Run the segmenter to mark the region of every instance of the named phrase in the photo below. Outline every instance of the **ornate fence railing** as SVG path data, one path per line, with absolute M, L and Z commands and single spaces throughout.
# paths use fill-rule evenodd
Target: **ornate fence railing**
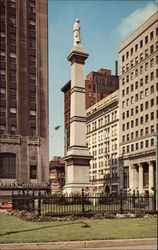
M 140 211 L 146 212 L 147 213 L 156 211 L 156 196 L 154 195 L 146 196 L 148 195 L 139 195 L 139 193 L 135 194 L 135 191 L 131 194 L 125 195 L 120 191 L 120 195 L 114 196 L 106 195 L 102 193 L 88 194 L 82 190 L 82 194 L 73 194 L 68 196 L 61 194 L 55 194 L 51 195 L 48 193 L 40 191 L 36 192 L 35 191 L 31 192 L 30 191 L 24 192 L 20 192 L 17 194 L 12 193 L 12 205 L 13 209 L 24 210 L 35 213 L 39 215 L 60 216 L 75 214 L 76 215 L 92 215 L 96 213 L 103 213 L 107 212 L 122 213 Z

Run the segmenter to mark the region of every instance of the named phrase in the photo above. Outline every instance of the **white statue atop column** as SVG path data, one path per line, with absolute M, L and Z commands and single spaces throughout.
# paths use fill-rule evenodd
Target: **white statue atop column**
M 81 46 L 81 42 L 80 29 L 80 20 L 77 18 L 75 21 L 73 28 L 74 38 L 74 46 Z

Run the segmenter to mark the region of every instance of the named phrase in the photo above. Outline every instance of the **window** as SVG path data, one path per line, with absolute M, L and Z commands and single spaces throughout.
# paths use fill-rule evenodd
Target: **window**
M 1 68 L 0 73 L 0 80 L 5 80 L 5 70 L 2 70 Z
M 143 86 L 143 78 L 141 78 L 140 81 L 140 87 Z
M 5 117 L 6 112 L 6 108 L 2 106 L 0 106 L 0 117 Z
M 149 145 L 149 141 L 147 139 L 145 142 L 145 146 L 148 147 Z
M 139 81 L 135 82 L 135 89 L 138 89 L 138 82 Z
M 154 139 L 152 137 L 151 142 L 151 146 L 154 146 Z
M 154 92 L 154 86 L 153 84 L 150 88 L 150 93 L 153 94 Z
M 141 116 L 140 119 L 140 124 L 143 124 L 143 116 Z
M 143 144 L 144 144 L 142 140 L 140 143 L 140 148 L 143 149 Z
M 125 95 L 125 90 L 123 88 L 122 93 L 122 97 L 126 96 Z
M 143 59 L 143 53 L 141 53 L 140 56 L 140 61 L 144 60 Z
M 151 133 L 154 133 L 154 125 L 152 125 L 151 128 Z
M 137 142 L 136 144 L 136 150 L 138 150 L 139 149 L 138 144 Z
M 134 89 L 133 84 L 131 84 L 131 93 Z
M 149 115 L 147 113 L 145 116 L 145 122 L 148 122 L 149 120 Z
M 16 133 L 16 126 L 13 126 L 13 124 L 10 128 L 10 133 L 11 135 L 15 135 Z
M 129 80 L 129 75 L 127 75 L 126 77 L 126 81 L 128 84 Z
M 136 94 L 135 97 L 135 101 L 138 101 L 138 94 Z
M 125 58 L 123 54 L 122 59 L 122 61 L 123 63 Z
M 37 166 L 35 165 L 31 165 L 30 168 L 30 179 L 37 179 Z
M 131 128 L 135 127 L 134 126 L 134 121 L 132 119 L 131 124 Z
M 145 84 L 147 84 L 149 79 L 148 75 L 146 75 L 145 78 Z
M 5 179 L 15 179 L 16 177 L 16 156 L 15 154 L 7 153 L 0 153 L 0 178 Z
M 127 63 L 126 66 L 126 70 L 129 70 L 129 63 Z
M 29 40 L 29 44 L 30 48 L 35 48 L 36 42 L 37 41 L 33 38 L 30 38 Z
M 132 59 L 131 62 L 131 69 L 134 65 L 134 63 Z
M 154 112 L 151 112 L 151 120 L 154 120 Z
M 150 34 L 150 40 L 152 40 L 154 35 L 153 32 L 153 30 Z
M 10 52 L 9 54 L 9 58 L 10 62 L 15 63 L 16 63 L 16 53 Z
M 135 52 L 139 51 L 138 50 L 138 44 L 136 44 L 135 47 Z
M 135 125 L 138 126 L 138 117 L 135 121 Z
M 127 129 L 129 129 L 129 122 L 127 122 Z
M 135 133 L 136 138 L 138 138 L 139 134 L 137 130 Z
M 0 125 L 0 134 L 4 134 L 5 129 L 5 125 L 1 124 Z
M 153 57 L 150 61 L 150 67 L 153 67 L 154 65 L 154 61 Z
M 140 66 L 140 74 L 144 73 L 143 72 L 143 66 L 144 65 Z
M 90 98 L 91 96 L 91 92 L 89 90 L 88 95 Z
M 12 100 L 16 100 L 16 89 L 10 89 L 10 99 Z
M 30 120 L 35 120 L 36 118 L 36 111 L 34 110 L 30 110 Z
M 154 78 L 154 72 L 151 72 L 150 75 L 150 80 L 152 81 Z
M 127 87 L 126 90 L 126 94 L 129 94 L 129 87 Z
M 29 65 L 31 66 L 35 66 L 36 64 L 36 57 L 34 56 L 29 56 Z
M 125 66 L 123 66 L 122 69 L 122 75 L 125 71 Z
M 132 95 L 131 100 L 131 104 L 135 103 L 134 102 L 134 97 Z
M 30 127 L 30 135 L 31 137 L 35 137 L 36 133 L 36 128 L 34 127 Z
M 138 55 L 135 59 L 135 63 L 137 66 L 138 62 Z
M 140 111 L 143 111 L 143 104 L 144 103 L 140 104 Z
M 148 65 L 148 61 L 146 64 L 145 62 L 145 70 L 146 72 L 149 68 Z
M 145 91 L 145 96 L 147 97 L 149 93 L 148 92 L 148 88 L 146 88 Z
M 127 60 L 129 56 L 129 52 L 127 50 L 126 54 L 126 58 Z
M 148 36 L 146 36 L 145 39 L 145 44 L 149 43 L 148 42 Z
M 135 77 L 139 76 L 138 75 L 138 69 L 136 69 L 135 72 Z
M 145 109 L 149 109 L 148 108 L 149 104 L 148 106 L 148 101 L 146 101 L 145 104 Z
M 144 132 L 142 128 L 140 131 L 140 136 L 143 136 Z
M 134 132 L 132 132 L 131 135 L 131 140 L 134 139 Z
M 10 81 L 16 81 L 16 71 L 9 71 L 9 77 Z
M 152 54 L 154 51 L 154 46 L 152 44 L 150 47 L 150 53 Z
M 131 57 L 133 54 L 133 48 L 131 48 Z
M 132 107 L 131 112 L 131 116 L 135 115 L 134 114 L 134 109 Z
M 16 108 L 10 108 L 10 118 L 15 118 L 16 116 Z
M 148 49 L 146 49 L 145 52 L 145 57 L 149 56 L 148 55 Z
M 16 23 L 16 16 L 12 14 L 10 14 L 9 17 L 9 23 L 13 25 L 14 27 Z
M 143 46 L 143 40 L 141 40 L 140 43 L 140 48 L 144 47 Z
M 133 80 L 134 74 L 132 71 L 131 76 L 131 80 Z
M 128 188 L 129 186 L 129 167 L 124 167 L 123 174 L 123 178 L 124 188 Z
M 4 88 L 0 88 L 0 98 L 5 99 L 6 95 L 6 89 Z
M 140 94 L 140 99 L 143 99 L 143 91 L 141 91 Z
M 134 151 L 134 144 L 131 144 L 131 151 Z
M 154 99 L 155 98 L 151 99 L 151 107 L 155 106 L 154 105 Z
M 29 81 L 31 84 L 35 84 L 36 82 L 36 75 L 32 74 L 30 74 L 29 77 Z
M 149 128 L 147 127 L 146 126 L 145 130 L 146 136 L 149 132 Z
M 126 84 L 125 83 L 125 78 L 123 78 L 122 81 L 122 85 Z

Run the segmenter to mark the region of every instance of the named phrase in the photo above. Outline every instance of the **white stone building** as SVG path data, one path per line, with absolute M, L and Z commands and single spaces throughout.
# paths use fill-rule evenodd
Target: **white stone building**
M 125 191 L 130 191 L 137 190 L 141 193 L 153 193 L 155 185 L 156 167 L 156 136 L 158 129 L 158 11 L 132 34 L 127 39 L 121 43 L 119 50 L 119 68 L 120 84 L 119 101 L 120 99 L 119 109 L 120 117 L 119 115 L 120 125 L 119 133 L 120 149 L 120 157 L 122 157 L 123 181 L 121 185 Z
M 90 176 L 90 180 L 93 185 L 97 187 L 97 191 L 100 192 L 104 191 L 108 193 L 115 193 L 119 191 L 119 163 L 118 159 L 119 153 L 119 144 L 118 140 L 119 124 L 119 91 L 117 90 L 100 101 L 88 109 L 87 110 L 87 115 L 86 119 L 87 127 L 87 142 L 90 153 L 93 157 L 90 163 L 90 170 L 89 168 Z

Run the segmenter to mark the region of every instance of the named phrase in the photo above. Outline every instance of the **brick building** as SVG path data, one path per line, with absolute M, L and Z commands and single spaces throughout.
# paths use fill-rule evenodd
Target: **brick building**
M 48 179 L 49 168 L 48 157 L 48 48 L 47 41 L 48 37 L 47 24 L 48 19 L 47 10 L 47 0 L 1 0 L 1 11 L 0 54 L 1 63 L 0 68 L 0 181 L 3 182 L 45 183 Z
M 65 184 L 65 164 L 64 160 L 60 157 L 54 157 L 53 160 L 50 161 L 49 166 L 49 172 L 51 188 L 52 192 L 57 192 L 61 191 L 63 187 Z

